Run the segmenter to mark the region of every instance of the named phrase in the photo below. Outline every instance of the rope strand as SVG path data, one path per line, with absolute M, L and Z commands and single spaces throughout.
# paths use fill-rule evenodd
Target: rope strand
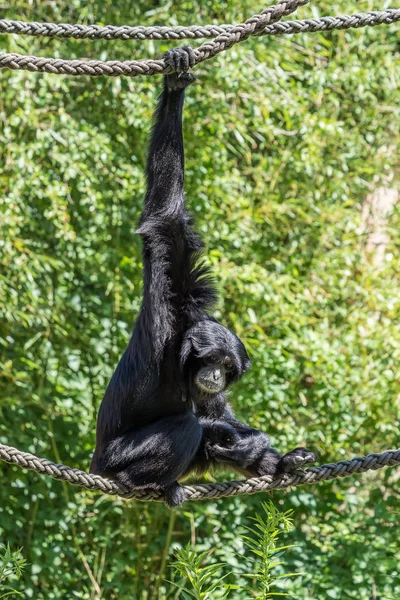
M 70 28 L 79 27 L 84 28 L 81 36 L 96 39 L 95 35 L 89 36 L 87 29 L 95 28 L 95 32 L 100 33 L 98 29 L 108 30 L 105 39 L 123 39 L 121 29 L 135 30 L 139 40 L 139 29 L 143 34 L 143 38 L 166 39 L 182 39 L 200 37 L 216 35 L 216 40 L 204 44 L 194 51 L 196 64 L 208 59 L 252 35 L 259 36 L 324 31 L 390 24 L 400 21 L 400 9 L 389 9 L 380 11 L 335 17 L 324 17 L 320 19 L 309 19 L 301 21 L 270 22 L 284 15 L 276 12 L 274 17 L 270 12 L 266 15 L 257 15 L 261 20 L 246 25 L 198 28 L 195 26 L 187 28 L 116 28 L 118 35 L 111 37 L 110 27 L 102 28 L 95 26 L 66 26 Z M 69 60 L 39 57 L 0 52 L 0 69 L 20 70 L 77 76 L 82 75 L 115 77 L 120 76 L 135 77 L 141 75 L 165 74 L 172 70 L 161 60 L 108 61 L 92 60 Z M 4 30 L 18 29 L 17 22 L 2 20 L 0 25 Z M 32 25 L 53 25 L 51 24 L 30 24 L 28 29 L 33 32 Z M 76 35 L 66 35 L 63 37 L 78 37 L 79 32 L 75 31 Z M 268 16 L 270 24 L 265 25 L 265 20 Z M 303 5 L 310 0 L 300 0 Z M 41 35 L 39 32 L 31 35 Z M 284 14 L 288 14 L 288 7 Z M 295 10 L 292 4 L 291 10 Z M 133 39 L 133 35 L 127 39 Z
M 270 476 L 221 483 L 190 485 L 185 487 L 188 500 L 214 499 L 261 492 L 322 482 L 382 468 L 400 464 L 400 449 L 340 461 L 298 471 L 291 474 L 286 474 L 274 479 Z M 124 486 L 97 475 L 92 475 L 86 472 L 60 464 L 56 464 L 51 461 L 0 443 L 0 460 L 57 479 L 66 481 L 74 485 L 81 486 L 92 491 L 99 491 L 108 495 L 115 495 L 124 498 L 133 498 L 143 501 L 164 501 L 163 495 L 160 491 L 144 490 L 129 490 Z
M 171 28 L 163 27 L 137 28 L 121 27 L 117 28 L 93 26 L 42 24 L 0 20 L 0 32 L 15 32 L 33 35 L 52 35 L 56 37 L 83 37 L 113 39 L 132 39 L 140 34 L 143 38 L 166 39 L 184 39 L 191 37 L 218 36 L 213 40 L 205 43 L 194 51 L 195 64 L 205 61 L 251 36 L 273 35 L 355 28 L 400 22 L 400 9 L 391 9 L 333 17 L 324 17 L 320 19 L 309 19 L 302 21 L 292 21 L 276 22 L 283 17 L 292 12 L 300 5 L 306 4 L 309 0 L 279 0 L 278 4 L 268 8 L 259 15 L 255 15 L 240 25 L 230 26 L 198 28 L 194 26 L 186 28 Z M 165 74 L 171 72 L 171 68 L 167 66 L 163 60 L 103 61 L 95 60 L 69 60 L 20 55 L 13 53 L 0 53 L 0 69 L 20 70 L 77 76 L 81 75 L 94 76 L 121 76 L 134 77 L 141 75 Z M 55 33 L 55 29 L 49 26 L 62 28 L 60 33 Z M 128 30 L 127 38 L 123 37 L 122 30 Z M 43 30 L 49 33 L 38 33 Z
M 93 60 L 89 61 L 56 59 L 52 58 L 41 58 L 33 56 L 24 56 L 17 54 L 0 53 L 0 68 L 7 68 L 13 70 L 26 70 L 36 72 L 45 72 L 59 74 L 98 76 L 102 75 L 119 76 L 123 75 L 133 77 L 140 75 L 166 74 L 172 71 L 171 67 L 167 65 L 163 59 L 159 60 L 127 61 L 123 62 L 115 61 L 106 62 Z M 254 15 L 241 24 L 236 25 L 226 31 L 221 32 L 215 39 L 204 43 L 198 48 L 193 50 L 194 58 L 194 64 L 198 64 L 215 56 L 225 50 L 253 35 L 257 35 L 268 25 L 278 21 L 283 17 L 295 11 L 297 7 L 308 3 L 310 0 L 278 0 L 277 4 L 268 7 L 259 14 Z
M 231 30 L 234 25 L 228 24 L 203 26 L 199 25 L 170 27 L 166 26 L 107 26 L 42 22 L 25 22 L 16 20 L 0 19 L 0 33 L 67 39 L 67 38 L 97 40 L 143 40 L 147 39 L 160 40 L 181 40 L 190 39 L 213 38 L 224 32 Z M 285 21 L 268 25 L 257 35 L 271 35 L 304 33 L 366 27 L 394 23 L 400 21 L 400 9 L 388 9 L 381 11 L 372 11 L 350 15 L 330 16 L 301 20 Z
M 24 70 L 45 73 L 60 73 L 68 75 L 89 75 L 93 77 L 104 75 L 115 77 L 122 75 L 133 77 L 140 75 L 153 75 L 157 73 L 169 73 L 173 70 L 163 60 L 124 61 L 126 62 L 112 61 L 105 62 L 98 60 L 85 61 L 81 60 L 66 60 L 51 58 L 40 58 L 36 56 L 22 56 L 18 54 L 8 54 L 0 52 L 0 69 Z M 257 15 L 253 15 L 243 23 L 234 26 L 227 31 L 223 31 L 213 40 L 206 42 L 199 47 L 193 50 L 194 64 L 200 63 L 245 40 L 252 35 L 257 35 L 268 25 L 295 11 L 297 7 L 307 4 L 310 0 L 278 0 L 277 4 L 270 6 Z

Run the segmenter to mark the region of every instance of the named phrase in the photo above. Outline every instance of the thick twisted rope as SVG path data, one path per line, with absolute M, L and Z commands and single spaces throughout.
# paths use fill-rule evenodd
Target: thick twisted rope
M 162 40 L 177 40 L 209 38 L 213 38 L 224 32 L 232 30 L 233 25 L 199 25 L 170 27 L 166 26 L 106 26 L 41 22 L 25 22 L 14 20 L 0 19 L 0 33 L 61 38 L 117 40 L 143 40 L 147 39 Z M 372 11 L 350 15 L 332 16 L 302 20 L 286 21 L 267 25 L 258 35 L 271 35 L 301 33 L 305 33 L 338 29 L 359 28 L 384 24 L 391 24 L 400 20 L 400 9 L 387 9 L 382 11 Z
M 397 449 L 341 461 L 283 475 L 275 479 L 269 476 L 240 481 L 186 486 L 187 500 L 213 499 L 260 492 L 322 482 L 382 468 L 400 464 L 400 449 Z M 108 495 L 115 495 L 125 498 L 133 498 L 143 501 L 164 501 L 162 493 L 157 491 L 141 490 L 132 491 L 123 486 L 112 481 L 74 468 L 54 463 L 48 460 L 0 443 L 0 460 L 57 479 L 66 481 L 74 485 L 81 486 L 92 491 L 99 491 Z
M 394 23 L 400 21 L 400 9 L 392 9 L 332 17 L 294 21 L 277 22 L 285 15 L 290 14 L 300 5 L 306 4 L 309 0 L 279 0 L 277 5 L 267 8 L 259 15 L 255 15 L 242 24 L 199 27 L 195 26 L 185 27 L 107 27 L 43 23 L 25 23 L 18 21 L 0 20 L 0 33 L 22 33 L 32 35 L 46 35 L 57 37 L 120 39 L 181 39 L 217 36 L 215 40 L 207 42 L 194 51 L 194 65 L 203 62 L 251 36 L 272 35 L 345 29 Z M 78 60 L 69 60 L 20 55 L 13 53 L 0 53 L 0 69 L 23 70 L 35 72 L 46 72 L 56 74 L 100 76 L 124 76 L 135 77 L 139 75 L 151 75 L 171 72 L 171 67 L 167 65 L 164 60 L 118 61 Z
M 240 25 L 172 27 L 107 27 L 43 23 L 25 23 L 18 21 L 0 20 L 0 33 L 19 33 L 31 35 L 45 35 L 57 37 L 120 39 L 191 39 L 217 36 L 213 42 L 204 44 L 194 51 L 195 64 L 211 58 L 231 46 L 252 36 L 271 35 L 325 31 L 374 26 L 394 23 L 400 21 L 400 9 L 392 9 L 332 17 L 294 21 L 275 22 L 284 15 L 294 11 L 298 4 L 305 4 L 310 0 L 299 0 L 289 7 L 289 0 L 281 0 L 280 4 L 270 8 Z M 172 71 L 163 60 L 124 61 L 70 60 L 26 56 L 13 53 L 0 53 L 0 69 L 23 70 L 58 74 L 100 76 L 130 76 L 162 74 Z M 286 8 L 281 12 L 275 10 L 285 5 Z
M 120 61 L 109 61 L 105 62 L 94 60 L 87 61 L 77 60 L 68 60 L 0 53 L 0 68 L 6 68 L 14 70 L 25 70 L 37 72 L 45 72 L 58 74 L 98 76 L 102 75 L 115 76 L 131 76 L 161 74 L 172 72 L 172 67 L 166 64 L 165 60 Z M 266 26 L 278 21 L 284 16 L 292 13 L 301 5 L 307 4 L 310 0 L 278 0 L 277 4 L 268 7 L 259 14 L 252 16 L 243 23 L 233 26 L 228 30 L 222 32 L 213 40 L 205 42 L 198 48 L 193 50 L 194 64 L 200 63 L 213 57 L 236 44 L 246 40 L 249 36 L 259 35 Z
M 400 21 L 400 9 L 387 9 L 382 11 L 371 11 L 364 13 L 358 13 L 350 15 L 330 16 L 319 18 L 313 18 L 304 20 L 286 21 L 267 26 L 261 35 L 272 35 L 300 33 L 306 33 L 322 31 L 341 30 L 353 28 L 362 28 L 368 26 L 376 26 L 384 24 L 389 25 Z

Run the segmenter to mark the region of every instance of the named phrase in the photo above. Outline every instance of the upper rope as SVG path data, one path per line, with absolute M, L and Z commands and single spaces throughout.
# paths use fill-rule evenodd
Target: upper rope
M 0 54 L 0 68 L 19 69 L 73 75 L 86 75 L 97 76 L 101 75 L 116 76 L 123 75 L 132 77 L 142 74 L 148 75 L 159 74 L 166 74 L 172 72 L 172 68 L 162 59 L 158 60 L 128 61 L 123 62 L 113 61 L 104 62 L 100 61 L 60 60 L 48 58 L 28 57 L 15 54 Z M 307 4 L 310 0 L 278 0 L 277 4 L 268 7 L 259 14 L 254 15 L 241 24 L 234 25 L 230 29 L 222 31 L 215 39 L 204 43 L 200 47 L 193 50 L 194 56 L 194 64 L 198 64 L 213 57 L 236 44 L 245 40 L 249 37 L 260 34 L 265 27 L 280 20 L 284 16 L 290 14 L 296 10 L 298 6 Z
M 252 36 L 271 35 L 344 29 L 395 23 L 400 21 L 400 9 L 392 9 L 332 17 L 309 19 L 302 21 L 289 21 L 279 22 L 283 17 L 292 13 L 300 6 L 307 4 L 310 0 L 278 0 L 278 3 L 251 17 L 241 24 L 216 26 L 162 27 L 117 27 L 109 26 L 56 24 L 52 23 L 25 23 L 20 21 L 0 20 L 0 33 L 14 33 L 28 35 L 83 39 L 169 39 L 178 40 L 216 37 L 194 49 L 194 65 L 209 59 Z M 13 53 L 0 53 L 0 69 L 23 70 L 58 74 L 100 76 L 130 76 L 164 74 L 171 72 L 171 67 L 162 60 L 105 61 L 93 60 L 71 60 L 26 56 Z
M 17 20 L 0 19 L 0 33 L 59 38 L 64 39 L 72 38 L 76 39 L 105 40 L 143 40 L 147 39 L 160 40 L 181 40 L 190 39 L 213 38 L 226 31 L 230 31 L 234 25 L 230 24 L 217 25 L 165 26 L 108 26 L 41 22 L 25 22 Z M 271 35 L 301 33 L 359 28 L 384 24 L 388 25 L 400 21 L 400 9 L 386 9 L 382 11 L 371 11 L 349 15 L 330 16 L 301 20 L 287 21 L 267 25 L 256 35 L 260 36 Z
M 284 474 L 274 479 L 270 476 L 230 482 L 191 485 L 185 487 L 187 500 L 215 499 L 225 497 L 262 492 L 331 480 L 355 474 L 400 464 L 400 449 L 396 449 L 343 461 L 296 471 L 290 474 Z M 0 460 L 64 481 L 94 491 L 99 491 L 105 494 L 146 501 L 164 501 L 164 497 L 161 491 L 147 490 L 130 490 L 123 485 L 97 475 L 93 475 L 81 470 L 63 465 L 56 464 L 51 461 L 0 443 Z

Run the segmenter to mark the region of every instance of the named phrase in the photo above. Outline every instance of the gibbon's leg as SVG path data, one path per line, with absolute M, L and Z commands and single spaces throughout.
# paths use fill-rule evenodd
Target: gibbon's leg
M 177 506 L 185 500 L 183 488 L 176 482 L 188 469 L 199 447 L 202 437 L 202 429 L 196 416 L 190 412 L 185 412 L 180 414 L 162 418 L 153 423 L 133 431 L 129 432 L 110 442 L 106 448 L 101 461 L 101 474 L 111 478 L 133 489 L 151 489 L 162 490 L 166 495 L 166 499 L 169 506 Z

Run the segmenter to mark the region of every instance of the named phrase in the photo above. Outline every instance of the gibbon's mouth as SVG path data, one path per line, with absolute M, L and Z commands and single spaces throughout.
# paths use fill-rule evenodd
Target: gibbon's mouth
M 210 394 L 219 392 L 223 390 L 225 386 L 223 381 L 218 382 L 212 381 L 208 379 L 201 377 L 196 377 L 195 382 L 198 388 L 207 393 Z

